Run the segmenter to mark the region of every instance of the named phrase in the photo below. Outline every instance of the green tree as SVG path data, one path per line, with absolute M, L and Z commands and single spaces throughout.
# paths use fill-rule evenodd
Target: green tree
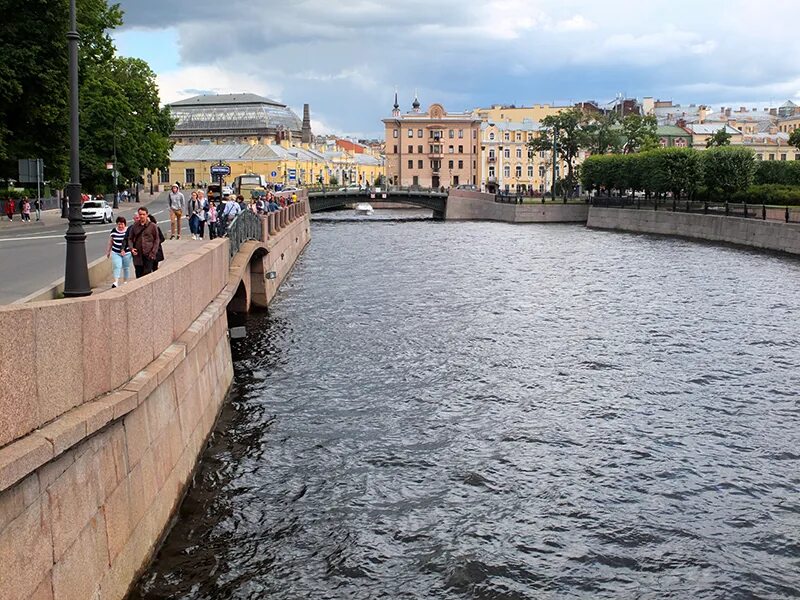
M 730 145 L 732 136 L 726 131 L 726 127 L 724 125 L 712 135 L 708 139 L 706 143 L 707 148 L 727 146 Z
M 654 187 L 660 192 L 671 192 L 675 199 L 680 199 L 683 193 L 691 197 L 702 182 L 703 174 L 703 167 L 700 155 L 696 150 L 689 148 L 665 148 L 649 153 L 653 162 L 648 170 L 652 173 Z
M 554 133 L 557 132 L 557 148 L 558 158 L 565 162 L 567 170 L 562 187 L 568 196 L 577 182 L 577 175 L 575 164 L 578 155 L 585 142 L 583 127 L 586 121 L 584 113 L 580 110 L 573 108 L 564 111 L 558 114 L 545 117 L 541 122 L 542 128 L 538 137 L 529 143 L 531 151 L 553 152 Z
M 622 132 L 619 126 L 616 113 L 608 113 L 594 118 L 583 126 L 583 138 L 582 147 L 593 155 L 597 154 L 616 153 L 621 151 L 623 145 Z
M 626 154 L 655 149 L 659 147 L 659 142 L 657 134 L 657 120 L 655 116 L 643 116 L 632 114 L 625 117 L 622 122 L 622 133 L 625 140 L 623 149 Z
M 792 131 L 789 137 L 789 143 L 796 148 L 800 149 L 800 127 Z
M 748 148 L 733 146 L 723 146 L 706 149 L 702 154 L 702 162 L 705 182 L 708 189 L 712 191 L 720 190 L 726 198 L 738 191 L 746 190 L 753 182 L 756 168 L 756 161 L 754 152 Z
M 122 12 L 118 4 L 109 4 L 107 0 L 77 0 L 78 30 L 80 35 L 79 76 L 81 103 L 81 176 L 86 185 L 110 185 L 111 179 L 104 162 L 111 160 L 116 136 L 118 165 L 122 180 L 137 180 L 144 168 L 158 169 L 167 163 L 170 144 L 168 137 L 174 126 L 167 110 L 161 109 L 154 75 L 144 61 L 117 57 L 110 32 L 122 24 Z M 68 178 L 69 137 L 68 132 L 68 57 L 66 35 L 69 22 L 69 0 L 0 0 L 0 60 L 0 178 L 16 178 L 16 158 L 41 157 L 45 163 L 45 178 L 59 185 Z

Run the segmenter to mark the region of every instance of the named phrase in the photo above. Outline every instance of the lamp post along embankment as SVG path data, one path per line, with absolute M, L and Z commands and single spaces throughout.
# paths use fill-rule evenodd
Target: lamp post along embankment
M 81 210 L 81 197 L 79 143 L 78 49 L 79 37 L 77 30 L 76 0 L 70 0 L 70 30 L 67 35 L 69 54 L 70 120 L 70 182 L 67 186 L 67 192 L 69 211 L 69 225 L 65 236 L 66 246 L 64 296 L 69 298 L 91 295 L 85 244 L 86 238 Z

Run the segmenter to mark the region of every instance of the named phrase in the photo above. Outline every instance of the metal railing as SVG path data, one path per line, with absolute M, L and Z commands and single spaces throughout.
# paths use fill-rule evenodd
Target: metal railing
M 237 254 L 241 246 L 246 242 L 252 240 L 262 241 L 263 232 L 262 225 L 262 218 L 257 215 L 250 210 L 242 210 L 227 227 L 225 234 L 230 240 L 230 256 L 232 257 Z
M 591 199 L 591 206 L 610 208 L 619 208 L 704 214 L 775 221 L 782 221 L 786 223 L 800 223 L 800 206 L 697 201 L 672 199 L 668 198 L 616 197 L 597 196 Z

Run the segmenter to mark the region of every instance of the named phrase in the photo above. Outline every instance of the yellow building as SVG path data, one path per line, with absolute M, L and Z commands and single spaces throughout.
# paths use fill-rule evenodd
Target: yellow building
M 480 183 L 480 190 L 492 193 L 507 191 L 511 193 L 545 193 L 551 189 L 552 181 L 552 153 L 547 151 L 535 152 L 530 150 L 528 144 L 539 135 L 540 127 L 538 121 L 524 120 L 520 122 L 484 122 L 481 127 L 481 167 L 480 172 L 484 175 Z M 560 160 L 556 168 L 556 175 L 560 178 L 566 167 L 564 161 Z
M 546 104 L 536 104 L 531 106 L 497 105 L 493 105 L 488 108 L 475 108 L 472 115 L 484 122 L 499 123 L 506 122 L 521 123 L 525 121 L 532 121 L 539 122 L 546 117 L 556 115 L 565 110 L 572 108 L 571 106 L 557 106 Z
M 777 161 L 800 160 L 800 150 L 788 142 L 789 134 L 784 132 L 777 132 L 773 127 L 772 131 L 765 133 L 758 133 L 751 135 L 745 135 L 743 141 L 743 145 L 752 149 L 755 153 L 758 160 L 771 161 Z
M 779 132 L 791 134 L 794 130 L 800 127 L 800 114 L 791 116 L 779 119 L 777 124 Z
M 228 185 L 240 174 L 260 174 L 271 184 L 305 186 L 322 184 L 329 185 L 333 175 L 339 183 L 356 183 L 373 185 L 377 178 L 384 174 L 384 160 L 367 155 L 355 155 L 345 152 L 332 153 L 310 147 L 290 146 L 285 143 L 280 145 L 274 144 L 188 144 L 175 146 L 170 155 L 170 164 L 168 168 L 153 173 L 153 184 L 163 190 L 168 188 L 170 184 L 177 182 L 186 187 L 203 187 L 215 181 L 210 172 L 211 167 L 220 163 L 230 166 L 231 174 L 224 179 Z M 145 182 L 149 181 L 150 173 L 145 173 Z

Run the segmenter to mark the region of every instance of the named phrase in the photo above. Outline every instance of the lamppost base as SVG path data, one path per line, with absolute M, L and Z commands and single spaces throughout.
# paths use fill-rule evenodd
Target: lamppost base
M 65 236 L 66 248 L 64 297 L 81 297 L 91 295 L 92 291 L 89 279 L 85 241 L 87 236 L 83 227 L 83 218 L 81 212 L 81 183 L 70 183 L 67 187 L 67 194 L 69 201 L 69 226 Z

